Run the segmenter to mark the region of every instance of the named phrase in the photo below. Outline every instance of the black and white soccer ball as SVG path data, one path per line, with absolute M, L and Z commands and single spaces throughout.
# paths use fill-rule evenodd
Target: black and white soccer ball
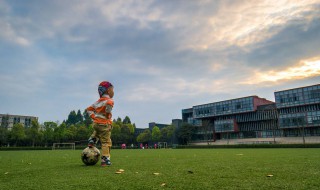
M 98 162 L 100 157 L 100 153 L 99 149 L 98 149 L 95 147 L 88 147 L 84 149 L 81 154 L 81 159 L 84 164 L 89 165 L 94 165 Z

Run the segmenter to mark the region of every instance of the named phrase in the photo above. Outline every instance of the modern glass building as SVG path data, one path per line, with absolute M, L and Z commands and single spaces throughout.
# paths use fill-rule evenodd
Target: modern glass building
M 273 102 L 257 96 L 250 96 L 241 98 L 194 106 L 191 108 L 182 110 L 182 115 L 183 121 L 199 127 L 197 131 L 199 140 L 204 140 L 205 136 L 201 137 L 201 134 L 207 134 L 208 132 L 202 130 L 214 129 L 211 131 L 213 140 L 232 138 L 268 137 L 271 137 L 274 133 L 277 127 L 277 113 L 274 101 Z M 195 125 L 196 122 L 199 125 Z M 209 126 L 203 126 L 205 125 L 211 125 Z
M 189 108 L 187 109 L 183 109 L 182 112 L 182 122 L 192 124 L 190 125 L 197 126 L 201 126 L 201 120 L 199 119 L 195 119 L 193 113 L 193 108 Z
M 279 126 L 283 133 L 283 136 L 287 136 L 291 137 L 294 136 L 298 136 L 302 134 L 306 136 L 320 136 L 320 84 L 316 85 L 298 88 L 281 91 L 275 92 L 275 96 L 276 104 L 279 114 Z
M 226 139 L 264 138 L 271 137 L 291 137 L 304 135 L 309 136 L 320 136 L 320 84 L 316 85 L 280 91 L 275 92 L 275 102 L 256 96 L 251 96 L 194 106 L 190 108 L 182 110 L 182 121 L 197 126 L 197 140 L 204 140 L 206 134 L 211 133 L 213 140 Z

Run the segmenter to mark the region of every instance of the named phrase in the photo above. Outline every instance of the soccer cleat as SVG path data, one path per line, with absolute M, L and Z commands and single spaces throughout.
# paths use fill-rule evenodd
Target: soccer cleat
M 88 147 L 94 147 L 96 143 L 96 138 L 91 138 L 91 136 L 88 140 Z
M 110 166 L 111 164 L 111 162 L 109 158 L 104 156 L 101 158 L 101 166 L 104 166 L 102 167 L 106 166 Z

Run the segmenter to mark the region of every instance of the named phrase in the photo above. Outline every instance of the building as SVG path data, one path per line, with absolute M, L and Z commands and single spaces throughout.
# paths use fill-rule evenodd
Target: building
M 176 129 L 180 128 L 181 124 L 182 124 L 182 120 L 180 119 L 172 119 L 172 124 L 175 128 Z
M 156 125 L 161 131 L 161 129 L 169 126 L 169 124 L 163 124 L 152 122 L 149 123 L 149 128 L 151 132 L 152 130 Z
M 20 123 L 26 127 L 30 127 L 31 125 L 31 121 L 34 120 L 38 121 L 38 117 L 30 116 L 15 115 L 5 114 L 0 114 L 0 125 L 9 129 L 10 130 L 11 130 L 14 124 Z
M 282 132 L 283 136 L 290 137 L 299 136 L 301 133 L 306 136 L 320 136 L 320 85 L 312 85 L 314 86 L 309 86 L 298 88 L 281 91 L 275 92 L 275 96 L 276 104 L 279 114 L 279 125 Z M 303 133 L 300 131 L 303 130 Z
M 152 134 L 152 130 L 156 125 L 160 130 L 171 125 L 175 127 L 175 129 L 177 129 L 181 126 L 182 122 L 182 120 L 180 119 L 172 119 L 172 124 L 162 124 L 154 122 L 150 122 L 148 128 L 137 128 L 136 127 L 134 136 L 136 137 L 140 135 L 139 134 L 143 133 L 145 130 L 149 129 L 149 130 Z M 177 144 L 178 140 L 177 142 L 177 138 L 174 134 L 173 136 L 169 143 Z
M 195 119 L 194 115 L 193 108 L 186 108 L 188 109 L 183 109 L 182 112 L 182 122 L 191 124 L 191 125 L 195 126 L 199 126 L 203 125 L 201 123 L 201 119 Z
M 182 110 L 182 121 L 197 127 L 197 132 L 193 141 L 210 140 L 214 141 L 224 139 L 237 139 L 260 138 L 290 137 L 303 136 L 320 136 L 320 84 L 303 87 L 275 92 L 275 102 L 256 96 L 251 96 L 211 103 L 193 106 L 194 107 Z
M 200 133 L 204 134 L 209 132 L 204 130 L 211 130 L 213 140 L 231 138 L 267 137 L 272 133 L 272 129 L 276 124 L 277 116 L 274 104 L 276 103 L 257 96 L 250 96 L 246 97 L 200 105 L 194 106 L 191 108 L 182 111 L 183 120 L 193 125 L 198 126 L 198 138 L 202 139 Z M 190 113 L 192 108 L 192 114 Z
M 134 135 L 136 138 L 138 136 L 146 130 L 145 128 L 135 128 Z
M 170 124 L 162 124 L 154 122 L 150 122 L 148 128 L 137 128 L 136 127 L 134 136 L 136 137 L 140 134 L 142 133 L 147 129 L 149 129 L 151 133 L 152 131 L 152 130 L 156 125 L 160 130 L 166 127 L 170 126 Z M 175 128 L 179 128 L 181 126 L 182 122 L 182 120 L 180 119 L 172 119 L 172 124 Z

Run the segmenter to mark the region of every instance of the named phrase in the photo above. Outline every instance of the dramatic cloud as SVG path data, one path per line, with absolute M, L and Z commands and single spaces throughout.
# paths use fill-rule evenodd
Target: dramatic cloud
M 241 83 L 244 84 L 248 84 L 252 85 L 253 84 L 257 84 L 265 82 L 278 82 L 284 80 L 297 80 L 312 77 L 320 76 L 320 58 L 312 58 L 314 59 L 306 60 L 302 60 L 298 65 L 291 67 L 289 67 L 282 71 L 273 70 L 266 72 L 261 72 L 257 71 L 255 75 L 250 79 L 248 81 Z

